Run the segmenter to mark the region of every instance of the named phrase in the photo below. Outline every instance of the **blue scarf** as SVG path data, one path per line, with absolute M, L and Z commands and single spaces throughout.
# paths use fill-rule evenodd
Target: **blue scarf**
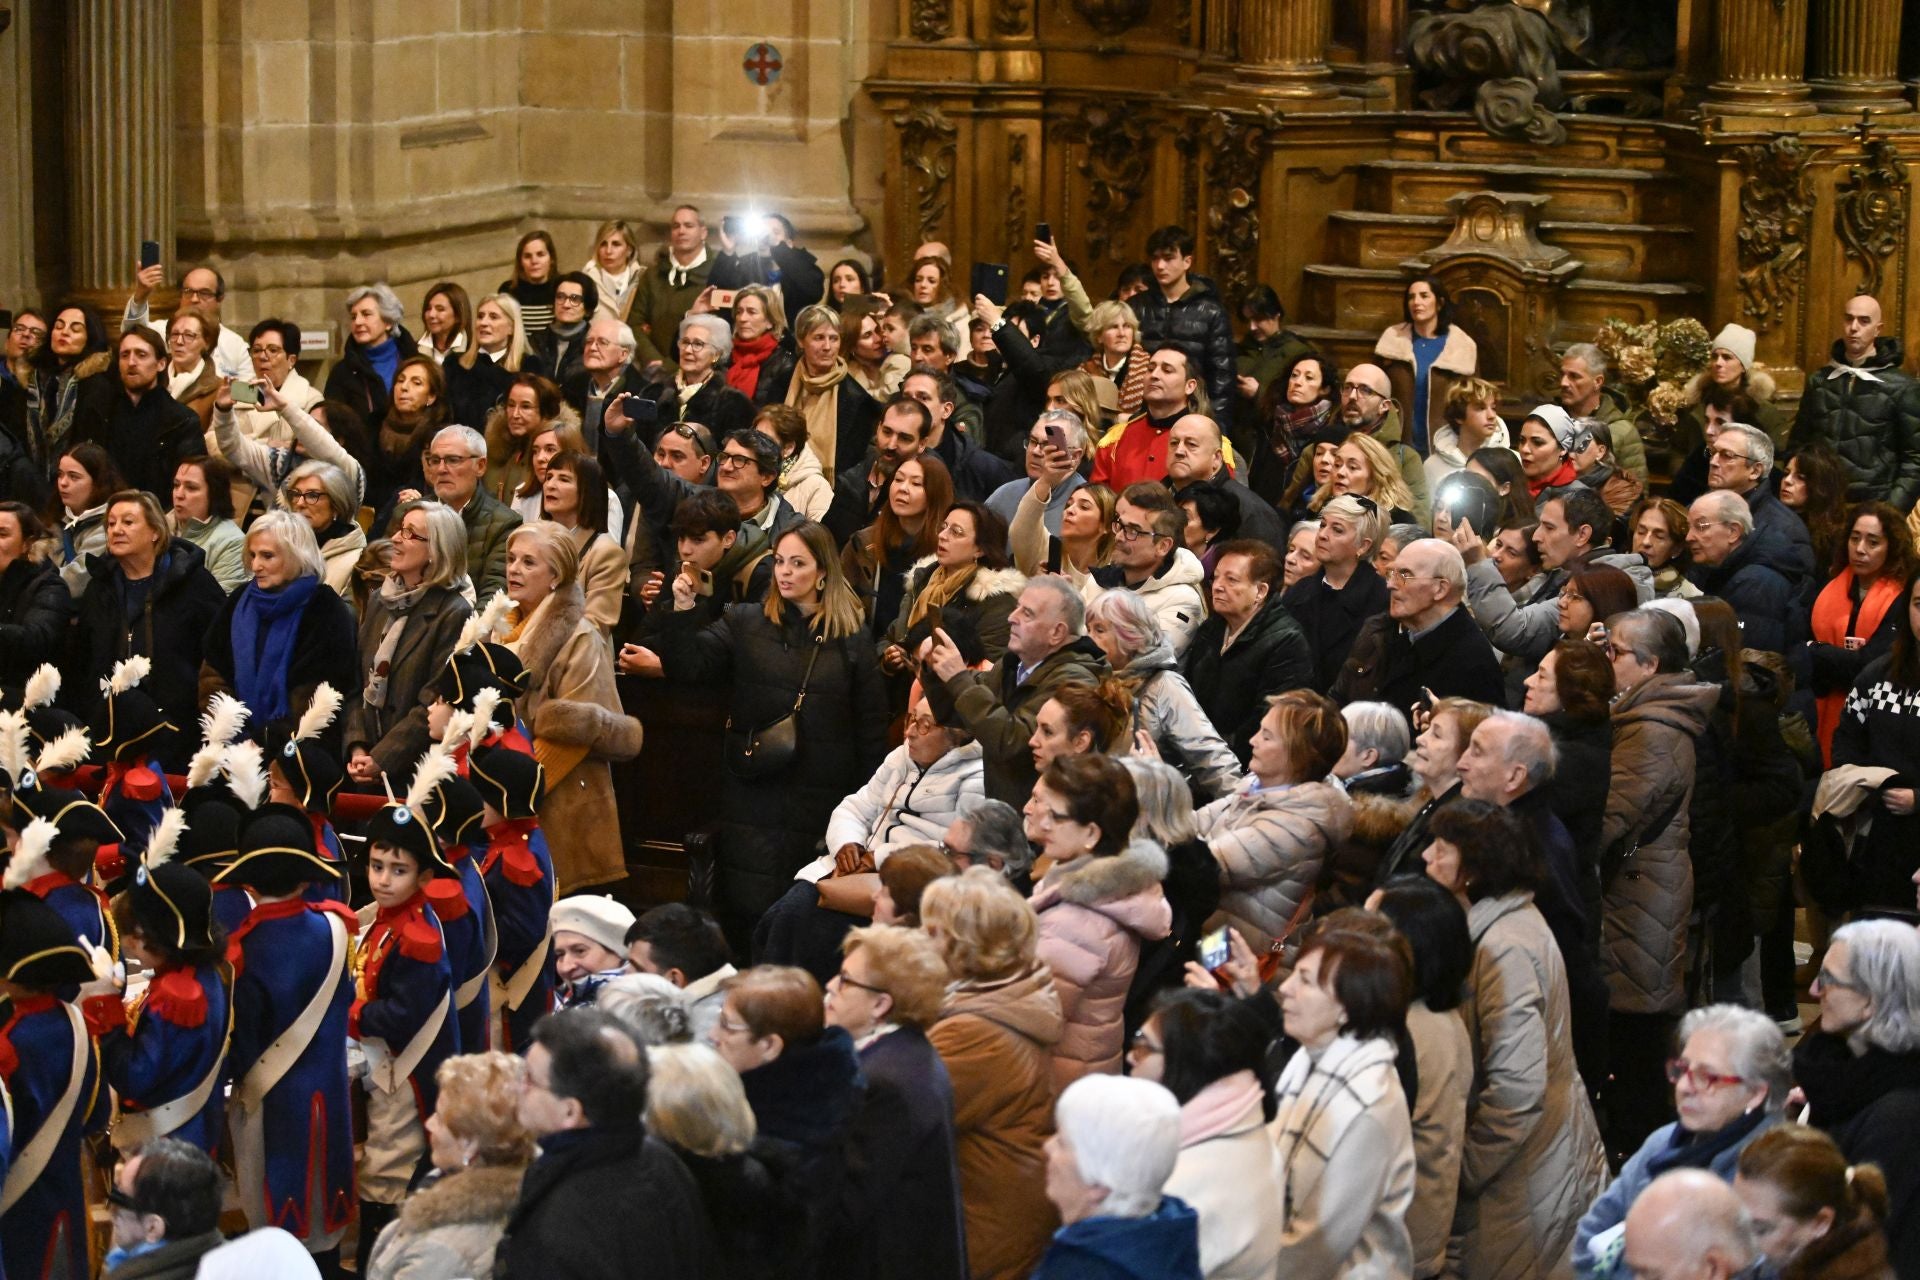
M 295 634 L 308 604 L 322 583 L 317 576 L 304 576 L 273 592 L 250 582 L 243 591 L 233 613 L 231 635 L 234 653 L 236 694 L 260 722 L 274 720 L 289 715 L 287 676 Z
M 362 347 L 362 351 L 390 393 L 399 360 L 398 343 L 390 336 L 379 343 Z

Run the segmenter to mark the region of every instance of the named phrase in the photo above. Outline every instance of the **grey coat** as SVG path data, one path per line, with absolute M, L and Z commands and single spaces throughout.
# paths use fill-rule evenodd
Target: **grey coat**
M 1145 731 L 1151 736 L 1161 753 L 1193 780 L 1205 796 L 1216 800 L 1232 794 L 1242 775 L 1239 761 L 1205 713 L 1182 672 L 1171 647 L 1163 638 L 1157 645 L 1129 661 L 1123 674 L 1137 683 L 1131 729 Z
M 460 592 L 446 586 L 428 589 L 407 618 L 389 664 L 383 706 L 370 706 L 363 695 L 353 700 L 346 714 L 343 742 L 349 751 L 362 746 L 373 756 L 379 768 L 395 780 L 409 776 L 428 744 L 427 707 L 432 700 L 423 690 L 444 666 L 472 607 Z M 370 596 L 357 633 L 360 661 L 370 688 L 374 661 L 392 617 L 377 590 Z
M 368 1280 L 490 1280 L 494 1273 L 495 1250 L 521 1190 L 523 1167 L 475 1165 L 440 1178 L 409 1197 L 396 1219 L 385 1227 L 375 1244 L 368 1266 Z
M 1678 1013 L 1684 1004 L 1685 941 L 1693 899 L 1689 811 L 1695 776 L 1695 742 L 1719 697 L 1718 685 L 1693 683 L 1690 674 L 1661 673 L 1619 698 L 1613 706 L 1614 739 L 1610 788 L 1599 837 L 1603 867 L 1611 865 L 1611 854 L 1622 858 L 1602 889 L 1602 962 L 1613 1010 L 1636 1013 Z
M 1453 1242 L 1459 1273 L 1480 1280 L 1530 1280 L 1538 1275 L 1561 1280 L 1572 1275 L 1571 1248 L 1581 1215 L 1605 1186 L 1607 1167 L 1597 1125 L 1573 1055 L 1566 971 L 1555 939 L 1527 891 L 1473 903 L 1468 927 L 1476 945 L 1467 1001 L 1461 1006 L 1474 1050 L 1474 1084 L 1469 1101 Z

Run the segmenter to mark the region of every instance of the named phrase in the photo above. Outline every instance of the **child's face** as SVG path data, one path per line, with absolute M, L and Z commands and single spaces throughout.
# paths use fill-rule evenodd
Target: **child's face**
M 268 763 L 269 791 L 268 798 L 270 802 L 292 804 L 299 808 L 299 801 L 278 762 L 276 759 Z
M 375 843 L 370 846 L 368 873 L 369 886 L 377 904 L 383 908 L 391 908 L 407 901 L 427 878 L 411 854 L 382 843 Z
M 483 813 L 482 817 L 483 827 L 489 829 L 506 821 L 505 816 L 489 804 L 483 802 Z
M 148 946 L 143 934 L 136 930 L 130 929 L 121 934 L 122 950 L 125 958 L 135 962 L 150 970 L 157 970 L 163 962 L 163 957 L 156 951 Z
M 437 742 L 441 741 L 449 718 L 453 710 L 453 706 L 442 699 L 437 698 L 428 708 L 428 723 L 430 740 Z

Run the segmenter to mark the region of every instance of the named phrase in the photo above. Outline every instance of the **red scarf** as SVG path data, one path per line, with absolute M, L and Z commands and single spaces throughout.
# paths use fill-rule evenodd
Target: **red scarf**
M 751 399 L 756 395 L 761 366 L 778 346 L 778 339 L 769 331 L 754 340 L 734 340 L 729 365 L 725 376 L 728 384 Z
M 1545 478 L 1537 482 L 1531 479 L 1527 481 L 1530 495 L 1537 498 L 1544 489 L 1551 487 L 1557 488 L 1574 483 L 1577 478 L 1577 472 L 1571 460 L 1565 460 L 1558 469 Z
M 1853 571 L 1848 567 L 1831 579 L 1816 599 L 1811 616 L 1812 638 L 1818 643 L 1841 647 L 1849 637 L 1865 640 L 1873 636 L 1902 594 L 1902 583 L 1887 575 L 1881 575 L 1868 587 L 1855 612 Z M 1831 768 L 1831 744 L 1848 692 L 1845 688 L 1816 696 L 1816 730 L 1825 766 Z

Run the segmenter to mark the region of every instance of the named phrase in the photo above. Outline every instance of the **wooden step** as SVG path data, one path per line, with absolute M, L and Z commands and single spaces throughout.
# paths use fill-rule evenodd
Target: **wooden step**
M 1454 225 L 1451 215 L 1386 213 L 1362 210 L 1332 212 L 1328 221 L 1328 255 L 1337 263 L 1368 268 L 1396 268 L 1407 259 L 1444 242 Z
M 1700 314 L 1705 290 L 1692 284 L 1575 279 L 1566 285 L 1560 300 L 1556 342 L 1590 341 L 1610 318 L 1633 324 Z
M 1336 364 L 1337 370 L 1343 373 L 1357 364 L 1371 361 L 1373 350 L 1379 338 L 1379 332 L 1314 325 L 1291 325 L 1290 329 L 1305 339 Z
M 1692 228 L 1676 224 L 1642 224 L 1549 220 L 1540 224 L 1540 237 L 1545 243 L 1568 250 L 1584 262 L 1583 278 L 1637 281 L 1655 281 L 1687 276 L 1690 266 Z M 1397 269 L 1408 259 L 1444 242 L 1452 229 L 1452 218 L 1443 215 L 1387 213 L 1364 210 L 1333 212 L 1329 217 L 1329 258 L 1336 263 L 1367 268 Z
M 1676 222 L 1681 219 L 1680 194 L 1671 175 L 1643 170 L 1543 166 L 1537 164 L 1444 162 L 1416 160 L 1380 160 L 1361 166 L 1360 202 L 1367 208 L 1387 213 L 1441 215 L 1448 213 L 1447 200 L 1461 191 L 1484 189 L 1540 193 L 1550 197 L 1547 215 L 1554 220 L 1628 224 Z
M 1406 275 L 1398 269 L 1372 268 L 1331 264 L 1310 264 L 1303 269 L 1304 314 L 1336 328 L 1377 333 L 1403 319 L 1402 297 Z

